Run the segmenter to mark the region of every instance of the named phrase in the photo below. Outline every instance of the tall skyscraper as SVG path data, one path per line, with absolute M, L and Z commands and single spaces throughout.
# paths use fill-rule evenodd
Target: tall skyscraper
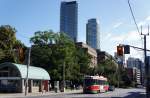
M 100 36 L 99 23 L 97 20 L 98 19 L 92 18 L 94 19 L 89 19 L 87 24 L 86 25 L 86 43 L 93 48 L 98 49 L 100 49 Z
M 60 15 L 60 32 L 64 32 L 65 33 L 75 42 L 77 42 L 77 34 L 78 26 L 77 28 L 78 22 L 78 5 L 76 1 L 71 1 L 69 2 L 63 1 L 61 2 Z

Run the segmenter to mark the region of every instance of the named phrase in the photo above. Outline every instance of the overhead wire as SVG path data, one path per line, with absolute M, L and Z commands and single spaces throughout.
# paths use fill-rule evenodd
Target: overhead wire
M 139 34 L 139 35 L 141 38 L 142 48 L 143 46 L 143 41 L 141 36 L 140 36 L 142 32 L 142 28 L 141 31 L 140 33 L 140 31 L 135 18 L 132 8 L 130 2 L 130 0 L 128 0 L 128 3 L 131 14 L 134 21 L 134 23 Z
M 131 14 L 133 19 L 136 26 L 136 28 L 139 34 L 141 34 L 136 21 L 132 8 L 130 2 L 130 0 L 128 0 L 128 3 Z
M 141 34 L 140 30 L 136 21 L 132 8 L 130 2 L 130 0 L 128 0 L 128 6 L 130 10 L 133 20 L 137 30 L 137 31 L 141 36 Z M 124 42 L 126 38 L 127 39 L 129 35 L 126 35 L 123 39 Z M 142 40 L 142 37 L 140 36 L 140 37 L 141 39 L 139 40 Z

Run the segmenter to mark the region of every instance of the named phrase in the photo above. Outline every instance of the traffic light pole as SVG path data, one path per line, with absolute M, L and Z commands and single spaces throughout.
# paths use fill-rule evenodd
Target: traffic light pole
M 144 35 L 144 58 L 145 69 L 146 83 L 146 98 L 150 98 L 150 84 L 149 81 L 150 83 L 149 71 L 149 67 L 147 59 L 146 45 L 146 36 L 150 34 L 145 35 L 146 34 L 141 34 Z
M 150 35 L 149 34 L 149 25 L 148 28 L 148 34 L 142 34 L 142 25 L 141 27 L 141 35 L 144 35 L 144 58 L 145 70 L 146 84 L 146 98 L 150 98 L 150 78 L 149 74 L 150 76 L 149 71 L 149 65 L 147 60 L 147 56 L 146 43 L 146 36 Z
M 144 51 L 144 49 L 142 48 L 137 47 L 129 45 L 130 47 L 138 49 Z M 148 49 L 145 50 L 150 52 L 150 50 Z
M 128 45 L 130 47 L 138 49 L 142 51 L 144 51 L 144 48 L 136 47 L 137 46 Z M 122 45 L 123 47 L 127 45 L 122 44 L 119 44 Z M 150 52 L 149 48 L 148 50 L 147 48 L 146 51 Z

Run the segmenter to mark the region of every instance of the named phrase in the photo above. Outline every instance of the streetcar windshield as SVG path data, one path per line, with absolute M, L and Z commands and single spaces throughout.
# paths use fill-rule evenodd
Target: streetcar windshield
M 94 79 L 85 79 L 84 82 L 85 80 L 85 85 L 98 84 L 98 80 Z

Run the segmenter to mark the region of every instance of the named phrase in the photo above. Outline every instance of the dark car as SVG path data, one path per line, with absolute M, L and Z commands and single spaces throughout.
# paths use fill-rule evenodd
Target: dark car
M 111 86 L 111 84 L 108 89 L 110 91 L 114 91 L 115 90 L 115 86 Z

